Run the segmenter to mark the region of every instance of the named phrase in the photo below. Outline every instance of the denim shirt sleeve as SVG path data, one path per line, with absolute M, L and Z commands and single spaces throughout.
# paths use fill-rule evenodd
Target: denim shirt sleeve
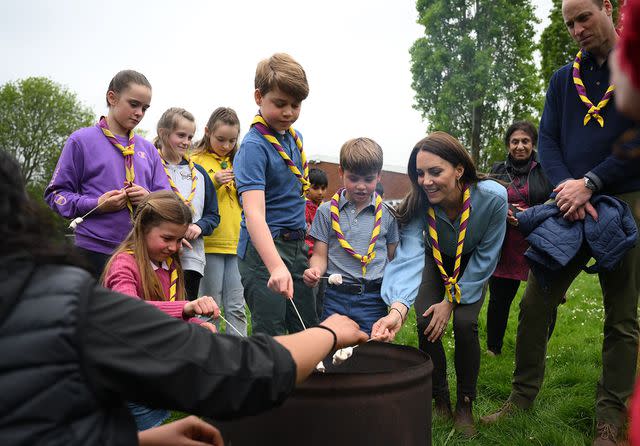
M 461 293 L 461 304 L 467 304 L 476 302 L 481 298 L 484 285 L 492 275 L 497 265 L 500 255 L 506 230 L 507 202 L 507 196 L 506 191 L 500 195 L 495 195 L 488 205 L 489 207 L 486 212 L 489 219 L 489 223 L 484 235 L 476 246 L 462 275 L 459 282 Z M 473 227 L 468 229 L 472 231 Z
M 408 307 L 412 306 L 416 298 L 422 278 L 422 273 L 424 266 L 425 247 L 423 231 L 425 227 L 424 219 L 414 218 L 410 223 L 400 229 L 400 241 L 395 253 L 394 259 L 388 263 L 385 269 L 381 292 L 382 298 L 388 306 L 395 302 L 399 302 Z

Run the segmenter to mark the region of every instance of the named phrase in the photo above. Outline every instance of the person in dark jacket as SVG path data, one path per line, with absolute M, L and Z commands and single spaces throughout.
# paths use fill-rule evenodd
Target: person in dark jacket
M 318 326 L 293 335 L 273 338 L 265 335 L 242 338 L 226 335 L 213 335 L 197 326 L 176 320 L 144 302 L 101 288 L 87 270 L 79 267 L 81 260 L 63 246 L 49 240 L 52 229 L 37 212 L 38 206 L 27 196 L 19 165 L 5 151 L 0 151 L 0 238 L 4 241 L 0 259 L 0 396 L 0 445 L 130 445 L 138 443 L 137 429 L 124 401 L 130 401 L 222 419 L 257 413 L 281 403 L 299 382 L 309 375 L 317 363 L 333 348 L 356 344 L 367 339 L 354 322 L 343 316 L 331 317 Z M 185 426 L 178 423 L 174 432 Z
M 499 262 L 489 282 L 490 293 L 487 314 L 487 349 L 489 354 L 493 356 L 500 354 L 509 316 L 510 308 L 521 282 L 527 280 L 529 268 L 524 255 L 529 246 L 527 242 L 519 231 L 516 213 L 535 205 L 545 202 L 549 197 L 553 189 L 537 159 L 536 148 L 538 133 L 534 125 L 526 121 L 519 121 L 512 124 L 506 132 L 504 140 L 508 153 L 506 161 L 494 164 L 490 176 L 499 180 L 507 185 L 509 207 L 507 219 L 507 229 Z

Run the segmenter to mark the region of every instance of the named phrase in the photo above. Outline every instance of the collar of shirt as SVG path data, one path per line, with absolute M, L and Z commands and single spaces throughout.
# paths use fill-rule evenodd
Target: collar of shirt
M 166 270 L 169 271 L 170 268 L 166 262 L 164 260 L 160 266 L 156 265 L 153 261 L 150 261 L 152 267 L 154 271 L 155 271 L 161 267 Z
M 348 204 L 350 204 L 355 207 L 353 203 L 346 199 L 346 190 L 344 190 L 341 194 L 338 204 L 339 211 L 340 210 L 341 210 Z M 369 205 L 364 208 L 363 209 L 363 210 L 369 208 L 367 207 L 372 206 L 375 210 L 375 194 L 371 194 L 371 200 Z

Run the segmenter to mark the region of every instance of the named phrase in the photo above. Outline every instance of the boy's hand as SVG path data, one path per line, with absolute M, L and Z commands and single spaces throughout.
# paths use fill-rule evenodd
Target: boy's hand
M 304 283 L 309 287 L 316 287 L 321 277 L 321 273 L 319 269 L 315 267 L 310 267 L 304 271 L 303 278 Z
M 183 309 L 183 315 L 187 317 L 192 317 L 196 315 L 213 315 L 214 318 L 218 318 L 220 314 L 220 310 L 214 299 L 210 296 L 203 296 L 195 300 L 186 303 Z
M 293 299 L 293 281 L 290 273 L 287 268 L 283 265 L 274 269 L 271 274 L 270 278 L 267 285 L 269 289 L 276 293 L 281 294 L 288 299 Z
M 188 228 L 184 236 L 185 239 L 189 240 L 193 240 L 197 238 L 201 235 L 202 231 L 202 230 L 198 225 L 191 223 L 193 224 L 189 224 Z

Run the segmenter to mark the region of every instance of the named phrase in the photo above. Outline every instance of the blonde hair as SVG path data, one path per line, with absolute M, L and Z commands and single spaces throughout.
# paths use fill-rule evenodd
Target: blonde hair
M 210 139 L 211 136 L 221 124 L 238 127 L 238 135 L 240 132 L 240 122 L 236 113 L 232 108 L 226 107 L 220 107 L 215 109 L 208 120 L 203 138 L 196 144 L 192 152 L 194 155 L 212 150 Z M 237 150 L 238 145 L 238 140 L 229 155 L 232 163 Z
M 361 137 L 349 140 L 342 145 L 340 152 L 340 166 L 343 170 L 348 170 L 354 173 L 361 175 L 369 174 L 374 172 L 379 174 L 382 169 L 383 163 L 383 153 L 382 149 L 374 140 L 364 137 Z
M 160 149 L 165 145 L 167 136 L 175 130 L 179 122 L 179 118 L 185 119 L 191 122 L 195 125 L 195 119 L 193 115 L 185 109 L 177 107 L 171 107 L 162 114 L 157 124 L 156 131 L 157 135 L 153 142 L 156 148 Z
M 126 238 L 116 250 L 108 262 L 100 280 L 104 284 L 106 273 L 110 268 L 116 256 L 123 252 L 129 252 L 133 254 L 141 277 L 143 296 L 138 296 L 145 300 L 152 301 L 167 300 L 169 296 L 165 296 L 161 285 L 152 267 L 146 244 L 146 234 L 153 228 L 167 222 L 187 226 L 192 220 L 191 210 L 176 194 L 170 191 L 163 190 L 151 193 L 145 197 L 137 207 L 133 217 L 133 228 Z M 184 276 L 178 251 L 171 256 L 178 275 L 176 300 L 185 300 L 185 293 Z
M 309 88 L 306 74 L 302 66 L 289 55 L 285 53 L 276 53 L 269 58 L 260 61 L 257 66 L 255 76 L 255 87 L 263 96 L 276 88 L 300 102 L 307 98 L 309 92 Z

